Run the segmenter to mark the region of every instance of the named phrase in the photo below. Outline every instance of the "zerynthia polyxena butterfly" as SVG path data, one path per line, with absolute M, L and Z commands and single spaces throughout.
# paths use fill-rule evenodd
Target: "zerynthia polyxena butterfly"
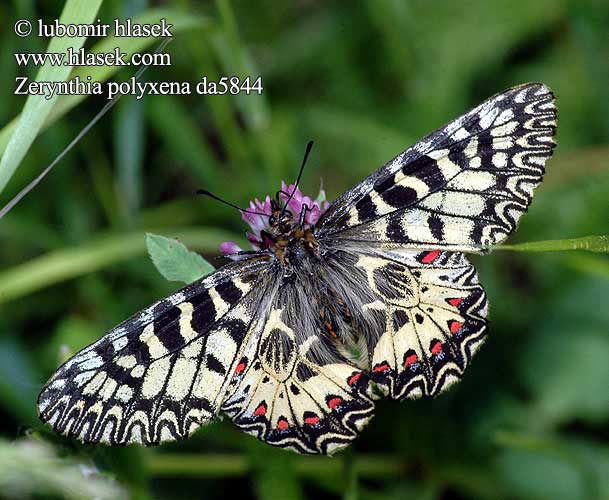
M 186 437 L 224 412 L 243 430 L 270 444 L 309 454 L 329 454 L 349 444 L 373 416 L 375 399 L 387 397 L 399 400 L 439 394 L 460 379 L 487 332 L 487 300 L 475 270 L 463 253 L 483 253 L 506 239 L 526 211 L 555 145 L 556 109 L 551 91 L 543 84 L 525 84 L 498 94 L 410 147 L 330 204 L 305 197 L 295 185 L 283 185 L 276 197 L 253 202 L 241 215 L 251 227 L 248 237 L 254 249 L 245 252 L 229 241 L 220 248 L 230 259 L 225 266 L 133 316 L 63 364 L 42 390 L 38 403 L 41 419 L 63 434 L 87 442 L 156 444 Z

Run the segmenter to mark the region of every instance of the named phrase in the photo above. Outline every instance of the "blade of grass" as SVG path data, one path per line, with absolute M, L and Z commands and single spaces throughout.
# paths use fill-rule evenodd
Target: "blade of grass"
M 131 223 L 141 206 L 143 189 L 142 182 L 142 168 L 145 152 L 145 139 L 144 102 L 132 99 L 120 102 L 114 114 L 114 153 L 117 177 L 117 186 L 120 193 L 119 199 L 127 222 Z
M 260 94 L 253 92 L 248 95 L 242 92 L 231 95 L 250 135 L 250 149 L 255 150 L 260 160 L 260 166 L 268 175 L 278 171 L 282 168 L 281 144 L 277 143 L 274 134 L 270 133 L 271 123 L 271 115 L 269 106 L 263 90 Z M 225 75 L 235 75 L 243 79 L 250 77 L 251 85 L 261 75 L 240 36 L 236 18 L 230 0 L 216 0 L 215 4 L 218 12 L 219 22 L 219 30 L 211 36 L 212 47 Z
M 156 23 L 161 18 L 166 18 L 167 22 L 173 24 L 172 32 L 174 36 L 187 29 L 200 28 L 209 29 L 212 25 L 207 17 L 197 15 L 177 9 L 150 9 L 133 19 L 134 24 Z M 135 52 L 142 52 L 158 42 L 158 38 L 119 38 L 111 36 L 105 38 L 91 48 L 90 53 L 99 53 L 112 51 L 117 46 L 121 52 L 126 53 L 128 57 Z M 68 95 L 59 97 L 56 104 L 52 109 L 42 127 L 42 131 L 60 118 L 87 97 L 86 95 Z M 101 66 L 87 67 L 83 66 L 76 69 L 71 73 L 70 78 L 80 77 L 81 80 L 86 81 L 87 76 L 91 76 L 92 81 L 104 82 L 108 80 L 120 70 L 120 66 Z M 0 155 L 6 149 L 8 142 L 18 123 L 20 117 L 18 115 L 0 131 Z
M 30 95 L 27 99 L 17 124 L 8 142 L 0 163 L 0 192 L 4 189 L 41 129 L 46 119 L 57 100 L 57 96 L 48 99 L 43 95 Z M 91 0 L 85 3 L 78 0 L 66 0 L 59 22 L 65 24 L 87 24 L 93 21 L 103 0 Z M 73 67 L 61 64 L 57 66 L 45 63 L 40 69 L 36 78 L 38 82 L 53 82 L 66 81 Z M 68 49 L 79 50 L 84 44 L 86 37 L 66 37 L 60 38 L 54 37 L 49 44 L 47 53 L 67 53 Z
M 532 242 L 528 242 L 510 245 L 500 245 L 492 250 L 528 251 L 535 252 L 565 251 L 574 250 L 584 250 L 592 252 L 609 253 L 609 235 L 595 235 L 571 239 L 551 240 Z
M 221 138 L 228 164 L 239 173 L 243 173 L 249 162 L 249 146 L 243 135 L 243 131 L 234 112 L 230 96 L 219 94 L 204 100 L 204 104 L 209 110 L 218 134 Z M 222 75 L 213 59 L 213 55 L 207 46 L 202 49 L 200 37 L 190 32 L 186 38 L 186 42 L 192 55 L 194 64 L 195 78 L 199 79 L 203 75 L 207 76 L 210 81 L 219 81 Z
M 224 67 L 227 75 L 236 75 L 242 78 L 250 76 L 253 82 L 258 76 L 256 69 L 240 38 L 236 19 L 231 5 L 230 0 L 216 0 L 216 7 L 218 12 L 222 30 L 213 37 L 214 47 Z M 249 95 L 239 93 L 234 96 L 237 104 L 250 130 L 259 130 L 264 129 L 269 125 L 270 114 L 264 94 L 253 93 Z
M 129 259 L 146 254 L 144 230 L 129 233 L 104 235 L 95 238 L 81 245 L 51 252 L 4 271 L 0 273 L 0 303 L 6 302 L 63 281 L 96 271 Z M 204 252 L 217 253 L 219 244 L 223 241 L 234 239 L 234 235 L 222 230 L 210 228 L 175 228 L 167 227 L 151 229 L 152 231 L 177 238 L 190 248 Z
M 109 159 L 104 148 L 101 147 L 99 142 L 89 137 L 83 138 L 83 153 L 91 167 L 87 169 L 91 179 L 93 188 L 99 204 L 105 215 L 107 221 L 111 227 L 124 227 L 124 220 L 119 208 L 120 203 L 118 199 L 118 194 L 115 188 L 115 181 Z M 175 225 L 180 224 L 171 219 Z

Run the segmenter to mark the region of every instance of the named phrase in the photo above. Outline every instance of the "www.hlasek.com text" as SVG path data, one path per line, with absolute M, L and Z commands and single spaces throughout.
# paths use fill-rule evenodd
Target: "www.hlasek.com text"
M 253 78 L 249 77 L 241 78 L 236 76 L 228 77 L 222 77 L 217 81 L 212 81 L 205 77 L 195 84 L 188 82 L 139 82 L 133 77 L 124 82 L 112 82 L 102 83 L 94 80 L 90 76 L 83 80 L 78 77 L 65 82 L 39 82 L 31 81 L 26 77 L 16 77 L 17 87 L 14 94 L 19 95 L 41 95 L 48 99 L 62 95 L 105 95 L 108 99 L 112 99 L 118 95 L 132 95 L 139 99 L 146 95 L 188 95 L 195 93 L 200 95 L 247 94 L 255 93 L 261 94 L 263 90 L 263 84 L 260 76 Z

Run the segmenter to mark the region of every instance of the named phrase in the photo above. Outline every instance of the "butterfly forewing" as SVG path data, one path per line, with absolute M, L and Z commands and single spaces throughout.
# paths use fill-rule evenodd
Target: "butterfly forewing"
M 545 163 L 555 145 L 552 139 L 556 124 L 556 109 L 551 91 L 543 84 L 526 84 L 496 95 L 473 110 L 436 131 L 402 153 L 336 201 L 319 224 L 319 235 L 366 242 L 387 247 L 443 248 L 467 251 L 480 251 L 503 240 L 512 232 L 531 201 L 535 187 L 541 182 Z
M 264 290 L 260 282 L 267 264 L 265 258 L 230 265 L 166 298 L 118 326 L 98 341 L 75 355 L 56 372 L 40 394 L 38 404 L 41 419 L 49 423 L 58 431 L 86 442 L 125 443 L 131 442 L 153 444 L 185 437 L 216 415 L 250 331 L 250 325 L 260 306 Z

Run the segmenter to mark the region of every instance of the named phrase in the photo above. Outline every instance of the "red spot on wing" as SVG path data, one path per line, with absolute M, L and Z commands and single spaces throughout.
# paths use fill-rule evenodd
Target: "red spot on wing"
M 454 307 L 458 307 L 462 302 L 462 299 L 460 298 L 451 298 L 453 299 L 448 299 L 448 303 L 454 306 Z
M 235 370 L 235 374 L 239 375 L 241 373 L 245 370 L 246 366 L 247 365 L 243 362 L 240 362 L 237 366 Z
M 383 363 L 374 367 L 373 370 L 375 372 L 383 372 L 389 370 L 391 368 L 387 362 Z
M 435 251 L 431 251 L 424 254 L 421 261 L 426 264 L 428 264 L 433 262 L 437 259 L 440 254 L 440 250 L 433 250 Z
M 265 403 L 261 403 L 256 409 L 254 412 L 254 416 L 262 416 L 266 415 L 267 408 Z
M 440 354 L 438 353 L 442 352 L 442 346 L 441 342 L 438 341 L 432 346 L 431 351 L 434 355 Z
M 464 323 L 456 321 L 452 321 L 450 325 L 450 332 L 454 334 L 458 332 L 462 329 Z
M 361 372 L 358 372 L 354 374 L 348 379 L 348 383 L 351 387 L 352 386 L 358 381 L 361 376 Z
M 277 424 L 277 428 L 281 430 L 286 430 L 289 428 L 289 424 L 287 420 L 285 418 L 281 417 L 278 421 Z
M 338 406 L 343 402 L 343 399 L 339 397 L 334 397 L 330 399 L 329 399 L 327 403 L 328 405 L 331 409 L 335 409 Z
M 314 415 L 315 416 L 309 416 L 304 419 L 305 424 L 312 425 L 319 423 L 320 419 L 318 416 Z
M 412 365 L 418 361 L 418 356 L 415 354 L 411 354 L 409 357 L 408 355 L 405 361 L 405 366 L 409 366 Z

